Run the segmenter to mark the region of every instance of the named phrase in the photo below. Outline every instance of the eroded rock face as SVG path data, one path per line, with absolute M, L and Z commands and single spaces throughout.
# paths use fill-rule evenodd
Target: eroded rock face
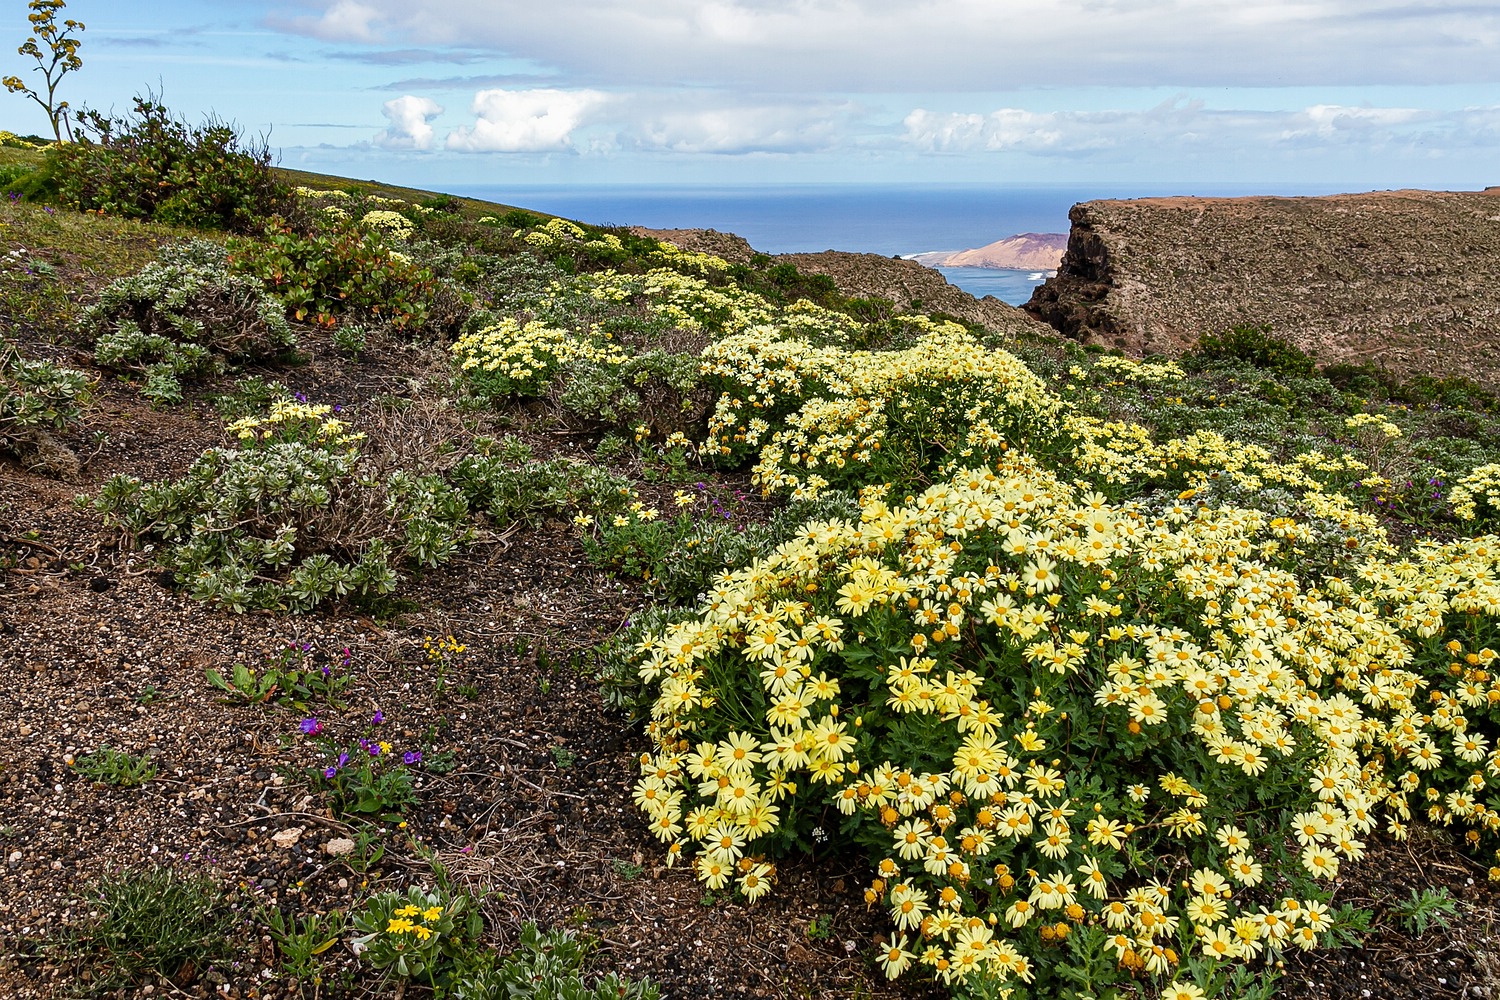
M 733 263 L 748 264 L 756 252 L 746 240 L 740 236 L 711 229 L 653 229 L 637 226 L 630 229 L 636 235 L 672 243 L 682 250 L 694 253 L 708 253 Z
M 823 252 L 774 255 L 776 263 L 790 263 L 805 273 L 828 275 L 845 296 L 884 298 L 913 311 L 945 313 L 999 331 L 1027 331 L 1049 335 L 1052 331 L 1028 314 L 990 295 L 979 299 L 947 282 L 941 273 L 910 260 L 879 255 L 828 250 Z M 632 233 L 670 242 L 687 251 L 710 253 L 734 263 L 749 263 L 757 252 L 743 237 L 710 229 L 652 229 L 633 226 Z
M 829 250 L 817 253 L 777 255 L 776 261 L 792 264 L 805 273 L 822 274 L 831 277 L 843 295 L 886 298 L 902 308 L 931 313 L 945 313 L 998 331 L 1031 330 L 1039 326 L 1029 315 L 990 295 L 979 299 L 947 282 L 942 274 L 915 261 L 878 255 Z
M 1221 332 L 1241 323 L 1270 324 L 1274 333 L 1324 361 L 1380 364 L 1402 373 L 1459 374 L 1500 386 L 1500 187 L 1480 192 L 1399 191 L 1311 198 L 1173 198 L 1086 202 L 1072 208 L 1070 240 L 1057 276 L 1039 288 L 1024 308 L 1071 338 L 1140 353 L 1181 354 L 1205 334 Z

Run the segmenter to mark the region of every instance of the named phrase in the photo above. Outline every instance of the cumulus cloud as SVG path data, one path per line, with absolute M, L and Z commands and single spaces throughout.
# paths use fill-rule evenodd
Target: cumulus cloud
M 1241 0 L 856 0 L 655 0 L 648 4 L 601 0 L 349 0 L 302 0 L 324 13 L 287 23 L 290 31 L 353 40 L 400 39 L 401 44 L 455 45 L 536 61 L 580 81 L 635 87 L 690 85 L 770 92 L 986 92 L 1037 85 L 1106 86 L 1257 86 L 1500 83 L 1500 6 L 1458 0 Z
M 384 103 L 382 113 L 390 122 L 388 128 L 377 133 L 373 141 L 378 147 L 390 150 L 425 150 L 431 148 L 435 133 L 430 120 L 443 113 L 444 108 L 429 98 L 405 95 Z
M 490 89 L 478 91 L 471 108 L 476 117 L 474 125 L 455 129 L 447 137 L 447 149 L 468 152 L 535 152 L 564 150 L 572 147 L 572 134 L 609 100 L 608 95 L 590 90 L 537 89 L 523 90 Z

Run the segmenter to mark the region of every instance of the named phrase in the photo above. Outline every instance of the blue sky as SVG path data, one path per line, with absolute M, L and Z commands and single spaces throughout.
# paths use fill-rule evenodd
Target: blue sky
M 1472 188 L 1500 182 L 1500 4 L 1409 0 L 558 0 L 71 0 L 66 14 L 85 22 L 82 71 L 68 78 L 61 93 L 75 104 L 126 110 L 132 94 L 151 88 L 189 119 L 212 113 L 268 136 L 283 165 L 415 184 L 634 183 L 721 184 L 815 182 L 1333 185 L 1351 190 L 1407 186 Z M 41 111 L 11 95 L 0 125 L 18 132 L 49 132 Z M 5 0 L 16 45 L 26 37 L 23 0 Z M 0 72 L 24 72 L 24 60 L 10 55 Z

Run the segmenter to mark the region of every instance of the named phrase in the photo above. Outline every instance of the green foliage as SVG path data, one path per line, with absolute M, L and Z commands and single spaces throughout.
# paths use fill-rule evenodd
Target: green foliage
M 80 420 L 90 395 L 90 383 L 85 373 L 61 367 L 51 362 L 25 359 L 10 341 L 0 337 L 0 451 L 7 451 L 17 442 L 39 429 L 62 429 Z
M 1404 929 L 1410 933 L 1420 936 L 1433 926 L 1446 928 L 1449 924 L 1449 918 L 1458 915 L 1457 903 L 1444 885 L 1436 889 L 1425 888 L 1420 891 L 1413 889 L 1409 898 L 1393 906 L 1392 910 Z
M 343 318 L 358 322 L 379 322 L 398 330 L 420 330 L 427 322 L 435 300 L 436 279 L 430 270 L 391 250 L 380 234 L 351 225 L 336 225 L 325 233 L 303 234 L 284 227 L 269 228 L 259 239 L 234 241 L 231 245 L 236 271 L 256 277 L 280 299 L 291 318 L 332 328 Z
M 629 480 L 596 466 L 563 458 L 542 461 L 526 458 L 518 465 L 514 463 L 519 452 L 501 443 L 493 453 L 485 454 L 485 442 L 476 442 L 478 453 L 465 457 L 449 472 L 449 479 L 464 496 L 473 509 L 483 511 L 499 526 L 518 521 L 534 523 L 549 517 L 566 516 L 578 510 L 605 513 L 621 509 L 632 495 Z
M 34 37 L 26 39 L 18 49 L 18 54 L 33 58 L 37 64 L 32 71 L 43 73 L 44 86 L 41 90 L 30 88 L 18 76 L 9 76 L 0 82 L 9 92 L 22 94 L 40 106 L 46 113 L 53 127 L 55 140 L 61 144 L 65 135 L 70 143 L 73 137 L 68 117 L 69 102 L 57 99 L 56 92 L 64 76 L 82 68 L 82 60 L 78 53 L 82 41 L 72 36 L 87 29 L 84 23 L 67 18 L 60 28 L 56 22 L 57 14 L 66 7 L 65 0 L 32 0 L 27 6 L 32 12 L 28 17 Z
M 205 669 L 205 681 L 227 695 L 226 702 L 244 704 L 262 704 L 273 700 L 305 711 L 315 702 L 322 701 L 341 708 L 340 693 L 352 683 L 352 678 L 343 670 L 348 664 L 347 650 L 343 662 L 337 667 L 326 664 L 319 666 L 310 661 L 307 649 L 292 643 L 259 672 L 241 663 L 234 664 L 228 677 L 215 668 Z
M 611 426 L 632 428 L 643 424 L 659 437 L 675 432 L 700 432 L 708 401 L 705 394 L 698 391 L 702 379 L 698 356 L 655 349 L 634 354 L 617 365 L 582 358 L 568 366 L 557 398 L 562 407 L 573 414 Z
M 257 279 L 231 273 L 225 248 L 205 241 L 193 241 L 163 250 L 161 261 L 149 264 L 137 274 L 111 283 L 81 319 L 82 328 L 96 335 L 95 356 L 101 365 L 145 375 L 144 395 L 158 403 L 176 403 L 182 400 L 182 380 L 218 373 L 230 363 L 285 355 L 295 347 L 296 339 L 276 302 Z
M 154 95 L 136 96 L 132 114 L 113 118 L 91 109 L 79 116 L 84 127 L 78 141 L 62 144 L 48 151 L 59 200 L 75 208 L 202 229 L 246 232 L 260 229 L 265 220 L 283 209 L 289 195 L 272 172 L 270 147 L 264 142 L 246 143 L 234 125 L 210 118 L 198 127 L 177 119 Z
M 333 342 L 336 349 L 353 359 L 357 359 L 366 349 L 368 342 L 368 332 L 362 324 L 356 323 L 340 323 L 335 329 L 333 335 Z
M 143 785 L 155 777 L 158 769 L 147 753 L 137 756 L 108 746 L 104 746 L 92 754 L 77 758 L 73 766 L 76 773 L 91 780 L 125 788 Z
M 404 893 L 394 891 L 372 894 L 350 920 L 357 935 L 352 943 L 361 960 L 397 978 L 425 983 L 435 988 L 448 988 L 474 959 L 484 924 L 471 896 L 441 886 L 429 892 L 412 886 Z
M 454 994 L 456 1000 L 659 1000 L 659 989 L 648 980 L 638 982 L 622 979 L 612 972 L 587 983 L 581 973 L 588 947 L 569 931 L 561 929 L 543 933 L 533 923 L 523 925 L 520 942 L 515 952 L 493 964 L 465 974 L 458 981 Z
M 347 918 L 343 911 L 335 910 L 327 914 L 287 914 L 273 907 L 266 907 L 258 911 L 257 920 L 268 932 L 277 950 L 282 973 L 298 980 L 310 980 L 317 976 L 321 965 L 317 958 L 336 946 L 347 924 Z
M 169 867 L 126 869 L 99 879 L 86 898 L 87 909 L 98 913 L 76 928 L 63 943 L 63 952 L 90 972 L 96 991 L 142 985 L 151 977 L 160 977 L 184 984 L 228 952 L 233 921 L 218 886 L 206 878 L 181 874 Z
M 251 437 L 245 449 L 213 448 L 201 455 L 182 480 L 144 483 L 134 477 L 116 476 L 88 503 L 130 539 L 156 542 L 160 561 L 195 598 L 223 604 L 235 611 L 257 608 L 305 611 L 325 601 L 351 596 L 371 598 L 394 593 L 402 570 L 414 566 L 435 566 L 449 558 L 472 537 L 466 498 L 437 475 L 399 469 L 377 476 L 357 448 L 337 440 L 281 440 Z
M 1239 360 L 1261 369 L 1296 375 L 1312 375 L 1316 369 L 1314 359 L 1288 342 L 1274 336 L 1269 325 L 1241 324 L 1221 333 L 1205 335 L 1200 340 L 1194 353 L 1197 357 L 1210 360 Z

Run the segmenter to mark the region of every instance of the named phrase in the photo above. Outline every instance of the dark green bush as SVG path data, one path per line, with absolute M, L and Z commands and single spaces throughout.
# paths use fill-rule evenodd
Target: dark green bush
M 391 250 L 377 234 L 345 226 L 325 233 L 305 235 L 277 225 L 266 232 L 261 240 L 236 240 L 231 246 L 236 270 L 260 279 L 283 303 L 288 314 L 297 320 L 332 328 L 343 316 L 380 321 L 398 330 L 419 329 L 426 325 L 437 301 L 437 282 L 432 272 Z
M 192 227 L 232 231 L 254 231 L 289 202 L 288 190 L 273 176 L 269 146 L 263 141 L 246 143 L 234 125 L 211 118 L 196 127 L 174 117 L 153 95 L 135 98 L 133 114 L 114 118 L 96 111 L 81 112 L 79 141 L 53 146 L 48 151 L 59 199 L 75 208 Z
M 1200 340 L 1193 354 L 1199 359 L 1241 361 L 1261 369 L 1295 375 L 1312 375 L 1317 370 L 1314 359 L 1293 345 L 1273 335 L 1270 325 L 1242 324 L 1222 333 L 1205 335 Z

